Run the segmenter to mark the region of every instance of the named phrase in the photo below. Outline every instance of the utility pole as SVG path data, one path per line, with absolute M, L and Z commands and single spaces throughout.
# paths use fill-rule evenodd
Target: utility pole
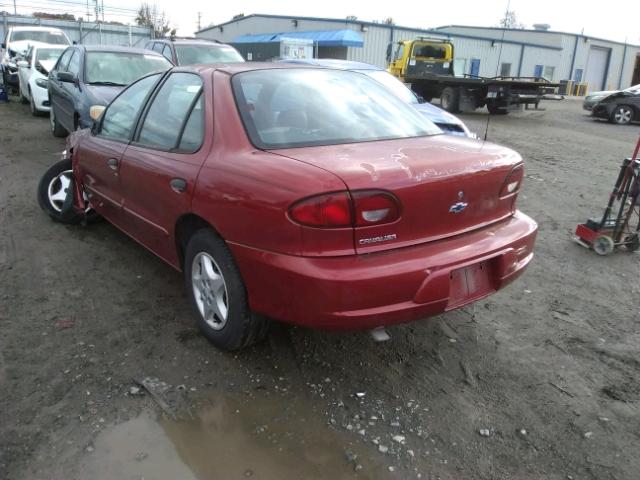
M 16 0 L 13 0 L 14 10 L 14 15 L 17 15 L 17 13 Z
M 198 15 L 197 28 L 199 32 L 201 29 L 201 18 L 202 12 L 198 12 L 197 15 Z M 15 3 L 15 0 L 14 1 Z

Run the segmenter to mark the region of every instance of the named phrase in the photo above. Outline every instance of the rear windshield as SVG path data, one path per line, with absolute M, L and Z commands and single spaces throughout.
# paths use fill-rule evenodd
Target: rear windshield
M 9 42 L 26 41 L 34 41 L 56 45 L 67 45 L 70 43 L 65 36 L 60 32 L 36 31 L 30 31 L 14 31 L 11 36 Z
M 418 97 L 402 82 L 386 71 L 380 70 L 362 70 L 358 72 L 367 75 L 386 87 L 395 94 L 406 102 L 413 104 L 418 104 L 419 102 Z
M 176 44 L 175 49 L 179 65 L 205 64 L 214 63 L 231 63 L 244 62 L 243 58 L 233 47 L 224 45 L 217 46 L 209 45 L 205 45 L 183 44 L 185 45 Z
M 140 53 L 118 52 L 89 52 L 86 56 L 86 83 L 95 84 L 127 85 L 140 78 L 150 73 L 158 71 L 164 71 L 172 66 L 170 62 L 162 56 L 156 55 L 149 55 Z
M 355 72 L 324 69 L 289 69 L 283 70 L 269 69 L 241 73 L 233 76 L 233 87 L 239 109 L 252 143 L 260 148 L 280 148 L 338 144 L 424 136 L 441 133 L 439 128 L 380 84 L 366 76 Z

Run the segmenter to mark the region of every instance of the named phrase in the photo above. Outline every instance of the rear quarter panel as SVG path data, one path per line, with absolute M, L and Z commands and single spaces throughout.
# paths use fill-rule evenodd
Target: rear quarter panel
M 301 254 L 303 247 L 306 254 L 314 254 L 314 244 L 317 255 L 332 255 L 353 254 L 353 233 L 351 228 L 327 231 L 314 231 L 313 239 L 305 242 L 303 229 L 288 218 L 287 209 L 294 202 L 312 194 L 335 191 L 346 190 L 345 184 L 335 175 L 317 167 L 254 148 L 248 140 L 233 97 L 229 74 L 215 71 L 213 84 L 214 94 L 214 131 L 213 148 L 200 173 L 193 202 L 193 211 L 213 225 L 227 242 L 241 244 L 253 248 L 296 255 Z

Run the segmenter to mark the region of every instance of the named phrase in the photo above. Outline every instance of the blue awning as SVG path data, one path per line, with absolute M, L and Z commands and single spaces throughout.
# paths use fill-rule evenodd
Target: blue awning
M 300 39 L 311 40 L 321 47 L 363 47 L 364 42 L 361 36 L 353 30 L 347 29 L 341 30 L 308 31 L 304 32 L 286 32 L 266 34 L 250 34 L 237 37 L 232 43 L 260 43 L 275 42 L 287 39 Z

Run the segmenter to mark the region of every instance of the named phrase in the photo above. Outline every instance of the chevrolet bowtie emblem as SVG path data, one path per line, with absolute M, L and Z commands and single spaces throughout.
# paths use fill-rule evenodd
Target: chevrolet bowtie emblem
M 468 202 L 458 202 L 454 204 L 449 208 L 449 212 L 454 213 L 459 213 L 463 211 L 468 206 Z

